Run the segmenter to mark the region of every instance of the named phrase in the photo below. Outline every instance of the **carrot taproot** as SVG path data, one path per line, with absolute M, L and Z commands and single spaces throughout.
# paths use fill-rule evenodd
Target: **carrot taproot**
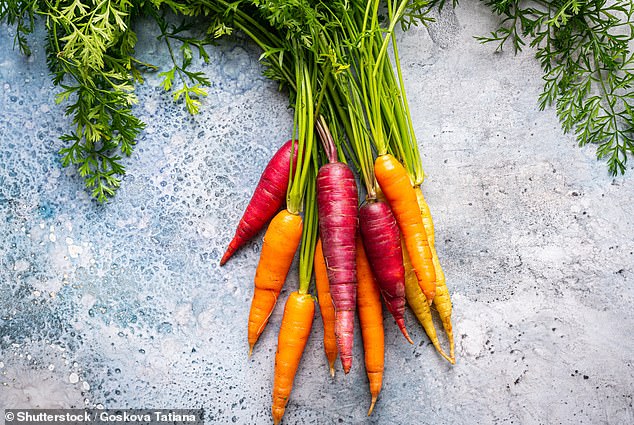
M 357 248 L 356 257 L 358 286 L 357 291 L 357 302 L 359 319 L 362 335 L 364 350 L 366 372 L 368 377 L 370 392 L 372 399 L 368 413 L 368 417 L 372 413 L 382 386 L 384 366 L 384 354 L 385 348 L 382 307 L 379 287 L 375 281 L 369 261 L 364 249 L 364 244 L 357 238 Z
M 324 259 L 321 240 L 318 240 L 315 250 L 314 263 L 315 282 L 318 296 L 319 306 L 324 329 L 323 341 L 325 354 L 329 364 L 330 373 L 334 378 L 335 370 L 334 365 L 338 353 L 335 334 L 335 311 L 329 286 L 326 263 Z
M 416 194 L 410 182 L 406 169 L 390 154 L 384 154 L 377 157 L 374 164 L 376 179 L 383 193 L 388 201 L 405 240 L 405 244 L 420 286 L 430 305 L 433 300 L 436 290 L 436 274 L 432 260 L 432 256 L 417 200 Z
M 284 414 L 285 408 L 288 402 L 297 370 L 312 327 L 315 308 L 312 296 L 306 293 L 292 292 L 286 302 L 282 322 L 278 336 L 278 344 L 275 356 L 275 366 L 273 390 L 272 416 L 275 424 L 279 424 Z
M 444 274 L 435 247 L 435 234 L 432 216 L 430 209 L 425 199 L 420 186 L 415 188 L 423 222 L 426 229 L 432 253 L 432 259 L 436 275 L 436 294 L 434 298 L 434 304 L 442 323 L 450 345 L 450 357 L 455 363 L 455 346 L 451 321 L 452 305 Z
M 258 233 L 271 218 L 275 215 L 285 202 L 290 173 L 291 161 L 295 169 L 297 158 L 297 141 L 289 140 L 275 153 L 265 168 L 262 174 L 250 201 L 239 223 L 234 236 L 220 261 L 220 266 L 224 265 L 237 250 Z
M 357 210 L 357 202 L 358 198 L 356 182 L 352 171 L 349 166 L 338 161 L 336 148 L 323 117 L 317 123 L 317 129 L 325 149 L 329 162 L 320 167 L 316 181 L 316 190 L 320 233 L 325 261 L 327 266 L 330 290 L 335 308 L 335 333 L 340 358 L 344 372 L 349 373 L 352 363 L 352 353 L 354 329 L 354 315 L 356 307 L 356 269 L 355 265 L 356 237 L 358 223 Z
M 388 309 L 394 318 L 400 330 L 409 342 L 413 343 L 407 332 L 404 319 L 405 301 L 405 289 L 403 259 L 399 230 L 394 217 L 387 203 L 380 201 L 370 200 L 359 208 L 359 226 L 364 247 L 372 270 L 380 289 L 382 295 Z
M 407 301 L 412 310 L 424 329 L 430 340 L 435 348 L 441 356 L 453 364 L 454 362 L 451 357 L 447 356 L 440 344 L 433 321 L 430 307 L 425 296 L 418 285 L 418 281 L 412 266 L 407 250 L 403 247 L 403 262 L 405 270 L 405 288 Z
M 298 214 L 294 214 L 285 209 L 279 212 L 272 220 L 265 234 L 262 248 L 254 279 L 255 287 L 249 315 L 248 330 L 249 355 L 251 355 L 254 346 L 268 322 L 284 283 L 300 241 L 303 226 L 302 219 Z

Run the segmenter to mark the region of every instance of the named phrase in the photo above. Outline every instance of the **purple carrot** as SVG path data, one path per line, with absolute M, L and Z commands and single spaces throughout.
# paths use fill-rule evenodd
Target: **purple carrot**
M 349 373 L 352 363 L 352 352 L 354 328 L 354 317 L 356 306 L 356 235 L 358 222 L 357 213 L 358 197 L 356 183 L 353 173 L 347 165 L 337 161 L 337 151 L 323 118 L 318 121 L 317 129 L 327 154 L 329 162 L 320 168 L 316 181 L 316 189 L 320 235 L 323 247 L 323 252 L 327 268 L 331 294 L 335 308 L 335 334 L 344 373 Z
M 413 343 L 406 330 L 404 320 L 405 298 L 405 287 L 402 251 L 398 226 L 389 206 L 385 202 L 371 200 L 363 205 L 359 210 L 359 225 L 364 247 L 371 267 L 386 305 L 406 339 L 411 343 Z
M 259 182 L 237 228 L 234 236 L 220 262 L 221 266 L 225 264 L 236 251 L 259 232 L 284 204 L 289 180 L 291 155 L 293 149 L 293 167 L 296 168 L 297 156 L 297 141 L 289 140 L 274 154 L 261 175 Z

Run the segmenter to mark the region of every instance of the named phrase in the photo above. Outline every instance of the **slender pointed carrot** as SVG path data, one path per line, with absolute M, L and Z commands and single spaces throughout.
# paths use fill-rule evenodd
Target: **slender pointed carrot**
M 331 377 L 335 374 L 334 364 L 338 353 L 335 334 L 335 311 L 330 291 L 326 265 L 323 254 L 321 240 L 318 240 L 317 245 L 315 250 L 314 263 L 315 280 L 319 303 L 320 310 L 324 329 L 324 335 L 323 340 L 325 353 L 329 364 Z
M 403 262 L 405 269 L 405 288 L 407 301 L 415 315 L 423 327 L 430 340 L 437 351 L 441 356 L 453 364 L 454 362 L 444 351 L 441 347 L 432 318 L 430 307 L 426 299 L 419 286 L 406 249 L 403 249 Z
M 433 222 L 431 212 L 420 187 L 415 187 L 418 202 L 432 252 L 432 259 L 436 274 L 436 294 L 434 298 L 434 305 L 439 314 L 449 342 L 450 348 L 450 357 L 455 363 L 455 346 L 451 321 L 452 305 L 444 274 L 435 247 L 435 235 Z
M 364 247 L 372 270 L 378 284 L 385 303 L 402 333 L 409 342 L 413 343 L 407 332 L 404 319 L 405 299 L 405 287 L 402 251 L 398 226 L 388 204 L 382 201 L 368 200 L 359 210 L 359 225 Z
M 250 201 L 238 225 L 235 234 L 221 260 L 220 265 L 224 265 L 235 252 L 249 240 L 255 236 L 273 216 L 277 213 L 284 203 L 290 176 L 291 162 L 296 169 L 297 153 L 297 141 L 289 140 L 275 153 L 265 168 L 262 174 Z
M 356 182 L 352 171 L 349 166 L 338 161 L 336 148 L 322 116 L 317 123 L 317 129 L 327 154 L 329 162 L 320 168 L 316 180 L 316 187 L 320 234 L 323 246 L 323 252 L 327 267 L 330 290 L 335 307 L 335 332 L 340 359 L 345 374 L 349 373 L 352 363 L 352 354 L 354 327 L 354 314 L 356 307 L 356 277 L 355 256 L 356 246 L 355 241 L 358 223 L 357 210 L 358 197 Z
M 298 367 L 311 330 L 315 310 L 313 298 L 308 293 L 292 292 L 287 300 L 278 337 L 278 344 L 275 357 L 275 371 L 273 389 L 272 415 L 275 425 L 279 424 L 282 418 L 291 393 L 294 379 Z
M 372 413 L 382 386 L 384 366 L 384 335 L 383 320 L 380 290 L 373 276 L 371 268 L 362 243 L 358 237 L 356 257 L 358 286 L 357 291 L 357 302 L 359 318 L 364 348 L 366 373 L 367 373 L 372 400 L 368 413 L 368 417 Z
M 385 154 L 377 157 L 375 161 L 375 175 L 381 189 L 389 203 L 404 238 L 406 247 L 421 288 L 430 305 L 434 298 L 436 290 L 436 274 L 432 259 L 432 255 L 423 223 L 415 192 L 405 169 L 391 154 Z
M 249 316 L 248 329 L 249 355 L 251 355 L 254 346 L 267 324 L 290 268 L 301 237 L 303 225 L 301 216 L 283 210 L 274 217 L 269 226 L 264 237 L 262 249 L 254 280 L 255 288 Z

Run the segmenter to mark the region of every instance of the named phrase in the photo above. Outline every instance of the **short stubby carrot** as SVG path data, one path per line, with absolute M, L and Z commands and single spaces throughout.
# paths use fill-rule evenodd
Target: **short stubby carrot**
M 382 386 L 384 366 L 384 354 L 385 348 L 382 307 L 379 288 L 375 280 L 362 242 L 358 239 L 356 257 L 358 286 L 357 291 L 357 302 L 359 319 L 362 335 L 365 357 L 365 365 L 372 399 L 368 414 L 370 415 L 375 405 Z
M 375 161 L 375 175 L 383 193 L 388 201 L 405 240 L 405 244 L 420 286 L 429 303 L 433 301 L 436 289 L 436 277 L 430 249 L 417 200 L 416 194 L 412 186 L 406 170 L 391 154 L 386 154 L 377 157 Z
M 272 415 L 275 425 L 279 424 L 282 418 L 291 393 L 294 379 L 305 347 L 311 331 L 315 308 L 313 299 L 311 295 L 292 292 L 287 299 L 281 325 L 278 336 L 278 344 L 275 357 L 275 369 L 273 389 Z
M 329 364 L 331 377 L 335 374 L 334 364 L 338 353 L 335 334 L 335 311 L 329 287 L 326 263 L 324 259 L 321 240 L 318 240 L 315 250 L 314 261 L 315 282 L 318 296 L 319 304 L 324 330 L 324 335 L 323 340 L 325 353 Z
M 219 265 L 223 266 L 237 250 L 258 233 L 271 218 L 275 215 L 285 202 L 288 183 L 290 178 L 291 156 L 294 169 L 297 159 L 297 142 L 293 143 L 293 140 L 289 140 L 276 152 L 267 165 L 262 174 L 250 201 L 238 225 L 235 234 L 221 260 Z
M 406 249 L 403 249 L 403 262 L 405 269 L 405 285 L 407 302 L 424 329 L 430 340 L 435 348 L 441 356 L 453 364 L 453 360 L 442 350 L 433 321 L 430 307 L 418 284 L 417 278 L 413 269 Z
M 261 253 L 254 280 L 255 288 L 249 316 L 248 329 L 249 354 L 251 354 L 254 346 L 265 327 L 273 310 L 284 283 L 300 241 L 303 227 L 302 219 L 299 215 L 291 213 L 287 210 L 282 210 L 272 220 L 265 234 Z
M 321 167 L 317 175 L 316 188 L 320 235 L 322 242 L 324 256 L 327 267 L 331 294 L 335 308 L 335 333 L 340 357 L 344 372 L 347 374 L 351 368 L 354 327 L 354 316 L 356 305 L 356 275 L 355 258 L 356 244 L 355 240 L 358 226 L 357 209 L 358 196 L 355 178 L 350 168 L 345 164 L 338 162 L 330 162 Z
M 411 343 L 413 343 L 407 332 L 404 319 L 405 301 L 405 289 L 403 261 L 403 257 L 398 226 L 389 206 L 385 202 L 373 200 L 367 202 L 359 208 L 359 226 L 365 250 L 372 270 L 377 282 L 386 305 L 406 339 Z
M 439 260 L 435 247 L 435 232 L 430 209 L 424 197 L 420 187 L 415 187 L 417 198 L 423 221 L 426 229 L 432 252 L 432 259 L 436 274 L 436 294 L 434 298 L 434 305 L 439 314 L 441 320 L 450 345 L 450 357 L 455 363 L 455 346 L 451 321 L 452 305 L 448 289 L 446 283 L 446 279 Z

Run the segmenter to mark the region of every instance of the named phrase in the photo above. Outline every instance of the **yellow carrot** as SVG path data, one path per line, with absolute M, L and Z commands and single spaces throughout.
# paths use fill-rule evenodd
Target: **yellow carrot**
M 418 202 L 420 209 L 423 222 L 425 226 L 432 255 L 432 259 L 436 275 L 436 293 L 434 299 L 434 305 L 439 314 L 449 342 L 450 348 L 450 357 L 453 363 L 455 363 L 455 347 L 451 319 L 452 309 L 452 305 L 444 274 L 435 247 L 435 235 L 433 222 L 430 209 L 426 202 L 420 187 L 415 187 Z
M 433 345 L 441 356 L 453 364 L 454 362 L 441 348 L 433 321 L 430 308 L 423 293 L 420 288 L 406 249 L 403 248 L 403 262 L 405 270 L 405 283 L 406 297 L 407 301 L 415 315 L 425 330 Z

